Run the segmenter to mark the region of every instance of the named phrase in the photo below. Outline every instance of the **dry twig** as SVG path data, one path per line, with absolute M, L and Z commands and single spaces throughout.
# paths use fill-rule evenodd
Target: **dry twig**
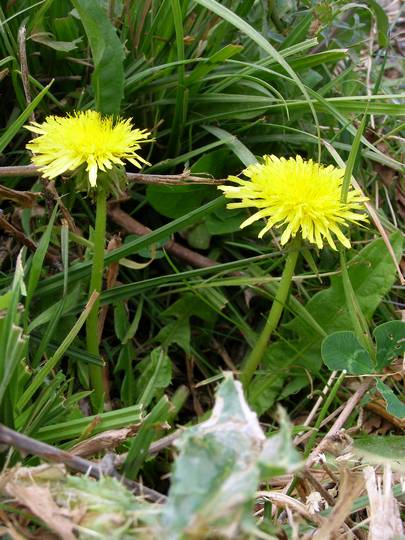
M 168 252 L 191 265 L 199 268 L 203 268 L 213 266 L 217 264 L 217 262 L 191 250 L 188 248 L 170 239 L 164 246 Z M 152 232 L 150 229 L 131 217 L 125 212 L 114 202 L 109 204 L 108 213 L 109 217 L 117 224 L 130 233 L 142 236 Z
M 226 180 L 205 178 L 191 175 L 187 172 L 177 175 L 161 175 L 138 173 L 126 173 L 129 181 L 144 184 L 182 185 L 200 184 L 207 185 L 218 185 L 223 184 Z M 28 177 L 41 176 L 41 173 L 35 165 L 23 165 L 19 166 L 14 166 L 0 167 L 0 177 L 7 177 L 24 176 Z
M 114 477 L 119 480 L 129 489 L 138 496 L 142 496 L 152 501 L 161 503 L 165 501 L 165 496 L 132 480 L 127 479 L 115 471 L 104 471 L 99 465 L 80 457 L 76 456 L 47 444 L 36 440 L 15 431 L 0 424 L 0 443 L 15 448 L 21 452 L 28 454 L 37 456 L 49 462 L 59 463 L 63 463 L 72 470 L 86 474 L 98 479 L 105 475 Z
M 373 378 L 368 378 L 360 385 L 356 391 L 347 402 L 336 420 L 326 435 L 318 445 L 311 453 L 307 459 L 306 463 L 306 467 L 310 467 L 317 459 L 319 455 L 327 446 L 329 442 L 342 428 L 363 396 L 369 388 L 373 381 Z

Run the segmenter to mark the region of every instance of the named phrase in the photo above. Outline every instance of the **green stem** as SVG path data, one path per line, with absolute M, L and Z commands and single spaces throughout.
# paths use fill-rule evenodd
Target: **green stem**
M 101 292 L 104 263 L 104 255 L 106 224 L 106 210 L 107 206 L 106 199 L 106 193 L 103 187 L 99 186 L 97 189 L 96 210 L 96 216 L 94 236 L 94 249 L 89 293 L 91 295 L 94 291 Z M 99 356 L 99 343 L 100 339 L 98 327 L 100 300 L 98 299 L 95 303 L 86 323 L 87 352 Z M 103 410 L 104 398 L 103 371 L 102 367 L 95 365 L 90 365 L 90 380 L 93 391 L 92 402 L 95 412 L 99 412 Z
M 359 341 L 368 351 L 374 360 L 375 353 L 372 339 L 369 330 L 368 325 L 353 289 L 347 267 L 345 252 L 342 248 L 340 252 L 340 259 L 342 275 L 342 279 L 346 302 L 346 304 L 353 327 L 354 333 Z
M 301 244 L 301 238 L 297 237 L 292 243 L 290 252 L 287 256 L 283 272 L 274 301 L 272 305 L 265 325 L 254 347 L 247 358 L 240 377 L 246 391 L 251 380 L 265 353 L 271 336 L 278 324 L 288 297 L 291 284 L 295 268 L 299 253 L 299 248 Z

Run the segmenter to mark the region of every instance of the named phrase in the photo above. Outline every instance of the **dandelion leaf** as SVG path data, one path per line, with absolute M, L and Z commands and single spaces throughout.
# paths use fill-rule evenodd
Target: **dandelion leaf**
M 219 386 L 213 411 L 211 417 L 206 421 L 185 431 L 177 443 L 179 454 L 174 466 L 168 500 L 163 512 L 162 523 L 167 540 L 174 540 L 186 537 L 204 538 L 208 531 L 215 530 L 220 538 L 234 538 L 251 524 L 251 509 L 263 468 L 267 468 L 267 472 L 275 472 L 270 468 L 277 463 L 277 470 L 285 470 L 286 462 L 280 454 L 285 451 L 285 438 L 287 433 L 285 426 L 281 440 L 273 438 L 267 442 L 256 415 L 247 405 L 240 382 L 235 382 L 230 374 L 226 374 L 224 382 Z

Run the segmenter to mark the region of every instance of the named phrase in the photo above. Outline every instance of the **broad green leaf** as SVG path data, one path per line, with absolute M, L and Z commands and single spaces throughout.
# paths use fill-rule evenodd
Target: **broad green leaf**
M 376 387 L 386 403 L 386 408 L 389 413 L 398 418 L 405 418 L 405 403 L 399 400 L 399 398 L 394 394 L 393 390 L 380 380 L 376 380 Z
M 354 439 L 353 448 L 354 452 L 359 454 L 369 462 L 379 465 L 387 463 L 391 465 L 394 470 L 405 472 L 405 436 L 389 435 L 379 436 L 371 435 L 367 435 Z
M 215 193 L 214 188 L 204 185 L 181 185 L 177 186 L 161 185 L 153 185 L 148 185 L 146 190 L 147 200 L 152 207 L 162 215 L 174 219 L 185 215 L 189 212 L 201 206 L 202 203 L 208 199 L 213 192 Z
M 230 212 L 226 209 L 221 209 L 217 211 L 210 214 L 205 222 L 208 232 L 212 235 L 219 235 L 231 233 L 240 230 L 240 225 L 246 217 L 246 212 L 243 210 Z
M 289 438 L 290 428 L 287 420 L 283 417 L 281 432 L 267 440 L 254 413 L 249 408 L 244 397 L 241 384 L 234 381 L 231 374 L 225 374 L 225 379 L 218 388 L 214 407 L 210 418 L 204 422 L 186 430 L 176 442 L 179 452 L 171 478 L 171 484 L 167 503 L 164 508 L 161 522 L 167 540 L 179 540 L 189 536 L 201 538 L 214 529 L 218 538 L 228 537 L 228 532 L 232 529 L 232 537 L 239 537 L 251 523 L 251 509 L 262 471 L 272 474 L 294 469 L 298 466 L 299 461 Z
M 272 356 L 272 370 L 268 373 L 258 373 L 252 380 L 249 386 L 248 399 L 249 403 L 251 406 L 259 416 L 274 406 L 284 386 L 284 379 L 287 375 L 287 373 L 280 369 L 276 358 L 276 367 L 274 364 L 274 356 Z M 285 359 L 287 355 L 283 354 L 283 358 Z
M 394 358 L 405 352 L 405 322 L 401 321 L 390 321 L 377 326 L 373 333 L 377 347 L 377 370 L 380 371 L 391 363 Z
M 239 159 L 230 151 L 229 147 L 224 147 L 205 153 L 193 163 L 190 169 L 191 174 L 195 174 L 201 176 L 218 179 L 226 177 L 230 169 L 240 167 Z M 227 211 L 228 215 L 229 211 Z
M 123 66 L 124 56 L 123 47 L 114 27 L 101 3 L 90 0 L 71 0 L 78 13 L 88 38 L 93 57 L 94 67 L 92 78 L 92 83 L 94 91 L 96 109 L 105 114 L 116 114 L 120 112 L 121 101 L 123 96 L 124 74 Z
M 187 353 L 190 353 L 190 337 L 191 337 L 189 321 L 187 316 L 182 316 L 170 321 L 160 330 L 155 339 L 159 343 L 167 350 L 172 344 L 176 344 Z
M 203 222 L 191 227 L 185 232 L 185 236 L 189 245 L 193 248 L 197 250 L 205 250 L 209 249 L 211 240 L 211 235 L 205 222 Z
M 314 295 L 305 306 L 300 306 L 300 311 L 304 311 L 283 327 L 287 330 L 293 330 L 297 335 L 297 340 L 290 339 L 271 344 L 268 348 L 264 363 L 264 369 L 270 369 L 270 374 L 260 373 L 252 382 L 249 400 L 260 415 L 273 406 L 286 381 L 292 377 L 291 382 L 298 375 L 303 383 L 302 377 L 307 369 L 311 373 L 317 373 L 322 365 L 321 356 L 321 344 L 324 337 L 337 331 L 351 330 L 351 323 L 346 307 L 341 276 L 332 276 L 330 286 Z M 381 238 L 372 242 L 351 259 L 348 265 L 350 279 L 362 310 L 368 320 L 370 319 L 384 296 L 391 288 L 396 278 L 396 271 L 391 258 Z M 396 232 L 390 238 L 394 251 L 398 259 L 402 251 L 402 236 Z M 311 320 L 320 327 L 321 332 L 315 332 Z
M 377 239 L 364 248 L 348 262 L 348 270 L 351 283 L 360 307 L 366 318 L 370 319 L 384 296 L 391 289 L 396 277 L 396 271 L 390 255 L 382 239 Z M 306 305 L 305 308 L 327 334 L 342 330 L 351 330 L 351 324 L 349 315 L 346 309 L 346 303 L 341 276 L 331 276 L 331 287 L 321 291 L 313 296 Z M 313 341 L 315 336 L 311 327 L 301 318 L 296 318 L 285 327 L 295 331 L 303 342 Z M 399 258 L 402 248 L 402 237 L 400 233 L 394 233 L 390 239 L 395 253 Z
M 185 431 L 176 442 L 179 452 L 171 478 L 171 486 L 162 517 L 162 526 L 166 532 L 165 536 L 166 540 L 181 540 L 187 530 L 188 535 L 203 538 L 212 526 L 216 528 L 218 537 L 223 537 L 222 533 L 232 524 L 236 531 L 239 531 L 242 523 L 250 518 L 251 507 L 260 477 L 258 461 L 266 439 L 255 414 L 247 406 L 240 383 L 235 381 L 227 374 L 225 380 L 219 387 L 211 417 L 206 421 Z
M 325 338 L 322 344 L 321 352 L 324 363 L 332 370 L 346 370 L 349 374 L 362 375 L 369 374 L 375 371 L 370 355 L 361 345 L 353 332 L 347 331 L 342 331 L 333 333 Z

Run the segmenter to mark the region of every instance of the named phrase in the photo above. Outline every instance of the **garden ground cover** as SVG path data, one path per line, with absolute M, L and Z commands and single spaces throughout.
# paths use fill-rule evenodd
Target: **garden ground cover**
M 0 7 L 0 161 L 0 437 L 2 453 L 0 520 L 4 538 L 208 538 L 401 538 L 403 533 L 403 498 L 405 403 L 403 389 L 404 325 L 403 231 L 404 213 L 404 3 L 399 1 L 384 2 L 216 0 L 61 0 L 10 0 Z M 246 178 L 241 171 L 263 161 L 262 155 L 305 159 L 343 169 L 342 202 L 354 188 L 364 193 L 368 220 L 343 229 L 352 246 L 317 245 L 309 239 L 283 244 L 283 227 L 273 227 L 262 239 L 257 236 L 266 224 L 262 218 L 241 229 L 240 225 L 256 211 L 251 208 L 228 209 L 220 187 L 234 185 L 227 177 Z M 37 135 L 26 128 L 34 122 L 94 110 L 117 121 L 132 118 L 133 127 L 151 133 L 135 152 L 148 164 L 126 162 L 109 176 L 98 171 L 96 187 L 91 186 L 84 166 L 48 179 L 31 163 Z M 271 305 L 283 304 L 277 320 L 249 376 L 246 371 L 247 358 L 260 340 Z M 297 257 L 285 298 L 280 302 L 282 275 L 295 250 Z M 79 129 L 77 139 L 82 152 L 88 142 Z M 89 146 L 103 144 L 96 129 Z M 67 131 L 56 141 L 66 145 Z

